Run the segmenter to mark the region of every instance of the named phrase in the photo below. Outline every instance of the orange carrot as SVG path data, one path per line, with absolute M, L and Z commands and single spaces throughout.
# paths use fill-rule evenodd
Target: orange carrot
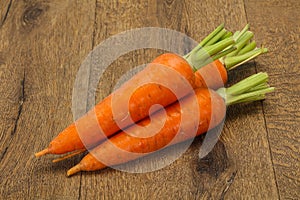
M 112 137 L 107 141 L 96 147 L 92 152 L 85 156 L 81 162 L 73 168 L 68 171 L 68 175 L 71 175 L 79 171 L 92 171 L 101 169 L 106 167 L 123 163 L 136 159 L 142 155 L 139 154 L 128 154 L 128 152 L 139 153 L 150 153 L 170 145 L 186 140 L 195 136 L 189 133 L 195 132 L 193 130 L 195 120 L 193 120 L 196 116 L 190 114 L 190 118 L 183 121 L 185 129 L 183 133 L 178 134 L 178 138 L 174 139 L 179 129 L 182 115 L 179 102 L 166 108 L 166 120 L 164 126 L 158 133 L 151 137 L 146 138 L 134 137 L 124 132 L 119 133 Z M 199 125 L 197 134 L 203 133 L 207 131 L 209 126 L 213 127 L 220 123 L 224 117 L 226 108 L 225 104 L 222 98 L 213 91 L 203 88 L 201 89 L 196 89 L 195 91 L 197 99 L 193 98 L 186 98 L 183 100 L 181 105 L 195 105 L 195 100 L 198 100 L 199 109 L 201 109 L 201 114 L 199 117 Z M 163 121 L 165 116 L 163 111 L 154 114 L 152 119 L 156 121 Z M 142 127 L 144 124 L 148 124 L 151 120 L 148 118 L 137 124 Z M 134 131 L 137 126 L 131 126 L 125 131 L 129 133 Z M 144 129 L 141 129 L 139 134 L 143 134 Z M 100 160 L 104 160 L 105 164 L 99 161 Z M 195 110 L 198 107 L 193 106 Z M 124 151 L 118 151 L 118 148 Z M 215 108 L 211 109 L 213 105 Z
M 196 131 L 196 135 L 199 135 L 218 125 L 222 121 L 225 116 L 226 108 L 226 104 L 229 105 L 241 102 L 259 100 L 264 98 L 264 94 L 274 90 L 266 85 L 267 78 L 267 74 L 261 73 L 250 77 L 241 83 L 235 85 L 228 89 L 228 91 L 224 88 L 217 93 L 212 90 L 205 88 L 200 88 L 195 90 L 195 95 L 190 95 L 184 98 L 180 104 L 176 103 L 171 105 L 166 108 L 166 114 L 162 111 L 155 113 L 152 118 L 152 123 L 157 124 L 166 118 L 164 125 L 155 135 L 148 137 L 149 135 L 147 128 L 140 128 L 150 123 L 150 119 L 147 118 L 137 124 L 126 129 L 127 133 L 135 134 L 134 136 L 121 132 L 112 137 L 107 141 L 98 146 L 82 159 L 80 163 L 69 170 L 67 174 L 69 176 L 80 171 L 92 171 L 102 169 L 108 166 L 118 165 L 138 158 L 147 154 L 194 137 L 192 133 Z M 182 121 L 182 109 L 189 107 L 189 117 Z M 196 117 L 194 111 L 199 108 L 200 111 Z M 198 117 L 197 125 L 194 119 Z M 142 154 L 135 154 L 137 153 L 144 153 Z M 127 152 L 133 152 L 134 154 Z M 255 89 L 259 86 L 257 90 Z
M 186 62 L 192 59 L 194 54 L 189 54 L 185 59 L 175 54 L 167 53 L 158 57 L 142 71 L 127 82 L 119 89 L 99 103 L 91 110 L 60 133 L 50 144 L 47 148 L 35 154 L 37 156 L 41 156 L 45 154 L 62 154 L 77 150 L 83 150 L 86 148 L 91 148 L 108 137 L 122 129 L 148 116 L 150 107 L 158 103 L 164 107 L 189 94 L 194 88 L 201 87 L 207 87 L 216 89 L 224 85 L 227 81 L 226 62 L 216 61 L 203 67 L 192 61 Z M 169 88 L 157 83 L 149 83 L 138 88 L 133 92 L 128 103 L 129 108 L 128 112 L 120 112 L 128 105 L 122 100 L 126 95 L 128 96 L 133 89 L 143 79 L 148 79 L 149 82 L 156 82 L 160 80 L 167 80 L 168 86 L 172 86 L 177 89 L 178 96 L 175 95 Z M 217 53 L 228 46 L 232 44 L 232 39 L 228 38 L 216 44 L 220 45 L 213 48 L 208 45 L 210 53 Z M 240 56 L 238 60 L 240 62 L 244 61 L 247 57 Z M 196 69 L 201 68 L 194 74 L 192 68 Z M 113 96 L 115 96 L 119 100 L 113 102 Z M 112 104 L 116 107 L 114 112 L 112 108 Z M 115 116 L 116 111 L 118 116 Z
M 47 154 L 61 154 L 76 150 L 92 147 L 107 137 L 132 124 L 131 117 L 134 122 L 141 120 L 149 115 L 149 110 L 153 105 L 158 104 L 164 107 L 187 95 L 196 87 L 194 71 L 188 62 L 182 57 L 178 55 L 170 53 L 166 53 L 159 56 L 155 59 L 143 70 L 133 77 L 112 94 L 99 103 L 91 110 L 87 114 L 83 116 L 64 130 L 53 140 L 47 148 L 35 154 L 37 157 Z M 136 89 L 130 98 L 129 105 L 129 113 L 118 113 L 119 115 L 118 119 L 115 119 L 111 104 L 121 109 L 127 106 L 126 102 L 118 103 L 112 102 L 112 95 L 121 99 L 132 91 L 143 79 L 147 79 L 148 83 Z M 221 50 L 232 44 L 233 40 L 229 38 L 225 41 L 220 42 L 222 47 Z M 176 90 L 177 96 L 168 88 L 175 88 Z M 167 85 L 166 87 L 158 83 L 164 80 Z M 102 130 L 98 129 L 100 124 Z
M 228 78 L 227 71 L 231 70 L 244 63 L 262 54 L 267 52 L 267 48 L 256 48 L 256 49 L 246 52 L 245 53 L 241 55 L 237 55 L 216 60 L 206 65 L 195 72 L 195 84 L 196 88 L 202 87 L 206 87 L 215 90 L 224 86 L 227 82 Z
M 195 86 L 194 81 L 194 72 L 186 60 L 175 54 L 167 53 L 158 57 L 143 70 L 136 75 L 113 93 L 116 97 L 128 94 L 130 87 L 135 87 L 141 81 L 139 79 L 148 78 L 150 83 L 137 88 L 132 95 L 129 102 L 129 109 L 130 115 L 126 113 L 119 117 L 119 123 L 123 127 L 119 127 L 113 114 L 112 106 L 112 95 L 109 96 L 95 106 L 95 108 L 91 110 L 59 134 L 50 144 L 48 148 L 36 154 L 37 157 L 48 153 L 55 154 L 61 154 L 79 149 L 85 148 L 85 144 L 89 144 L 88 148 L 91 147 L 100 141 L 113 134 L 130 124 L 127 119 L 127 118 L 131 117 L 135 122 L 148 116 L 150 107 L 155 104 L 161 104 L 162 106 L 166 106 L 180 98 L 191 92 Z M 174 77 L 168 82 L 176 87 L 181 94 L 177 98 L 172 91 L 166 87 L 156 83 L 152 83 L 151 79 L 155 82 L 160 79 L 163 80 L 169 79 L 172 70 L 173 70 L 173 77 L 176 72 L 182 76 Z M 116 105 L 122 108 L 127 106 L 124 102 L 123 105 Z M 102 129 L 103 133 L 98 126 L 98 122 Z M 167 70 L 164 68 L 170 68 L 171 70 Z M 83 139 L 79 136 L 84 135 Z
M 224 64 L 222 64 L 220 60 L 217 60 L 213 62 L 208 64 L 204 67 L 201 68 L 195 72 L 195 84 L 197 88 L 205 87 L 216 90 L 217 89 L 224 86 L 227 82 L 228 79 L 227 72 L 226 68 Z
M 129 122 L 120 127 L 118 125 L 113 117 L 113 113 L 111 108 L 112 100 L 112 94 L 95 106 L 95 108 L 91 110 L 60 133 L 50 144 L 48 148 L 36 154 L 37 157 L 46 154 L 62 154 L 76 150 L 85 149 L 85 145 L 88 144 L 92 147 L 96 144 L 105 139 L 106 136 L 110 136 L 130 124 Z M 165 107 L 166 106 L 176 101 L 177 97 L 167 88 L 155 83 L 145 85 L 136 90 L 130 99 L 129 108 L 130 114 L 134 122 L 138 121 L 148 116 L 150 107 L 155 104 L 159 104 Z M 182 70 L 186 68 L 182 73 L 186 73 L 185 77 L 187 78 L 192 87 L 189 89 L 205 87 L 219 88 L 220 85 L 225 85 L 227 78 L 227 73 L 222 64 L 215 65 L 214 63 L 221 63 L 218 61 L 210 64 L 200 70 L 195 74 L 197 78 L 196 81 L 191 67 L 180 57 L 173 54 L 163 54 L 156 59 L 153 63 L 159 61 L 161 57 L 169 58 L 172 57 L 171 60 L 181 60 L 181 64 L 176 63 L 178 70 Z M 221 70 L 214 76 L 207 76 L 206 72 L 210 73 L 212 71 L 216 72 L 216 70 Z M 191 91 L 181 89 L 187 93 L 182 93 L 182 97 L 191 92 Z M 98 122 L 101 127 L 105 135 L 101 133 L 101 131 L 98 126 Z M 221 74 L 222 79 L 221 82 L 217 74 Z M 130 80 L 130 84 L 134 84 L 134 80 Z M 183 83 L 178 83 L 179 88 Z M 215 77 L 212 79 L 208 79 L 208 77 Z M 141 72 L 146 72 L 147 68 Z

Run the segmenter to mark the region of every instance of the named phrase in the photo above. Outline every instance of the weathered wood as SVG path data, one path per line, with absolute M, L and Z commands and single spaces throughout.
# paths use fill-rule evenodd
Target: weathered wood
M 4 24 L 7 18 L 11 7 L 12 1 L 13 0 L 4 0 L 6 1 L 2 1 L 0 4 L 1 5 L 0 10 L 0 26 L 1 28 Z
M 26 1 L 6 0 L 0 2 L 0 166 L 0 199 L 164 199 L 238 199 L 249 198 L 258 199 L 299 198 L 299 168 L 299 114 L 298 101 L 300 92 L 299 83 L 299 5 L 298 1 L 242 1 L 238 0 L 226 1 L 196 1 L 188 0 L 144 1 L 104 0 L 86 1 Z M 66 170 L 79 161 L 79 156 L 56 164 L 51 163 L 53 156 L 48 156 L 38 159 L 34 158 L 33 153 L 44 148 L 55 135 L 73 121 L 71 109 L 72 91 L 78 68 L 88 53 L 100 43 L 111 36 L 131 29 L 145 27 L 163 27 L 179 31 L 199 41 L 222 21 L 230 31 L 240 29 L 249 21 L 258 44 L 265 43 L 271 52 L 230 73 L 230 84 L 235 82 L 257 71 L 267 71 L 270 75 L 270 83 L 278 88 L 266 101 L 247 105 L 240 105 L 229 108 L 221 139 L 207 156 L 199 161 L 198 152 L 204 136 L 197 138 L 183 155 L 170 165 L 157 171 L 135 174 L 109 169 L 96 172 L 84 172 L 69 178 L 65 177 Z M 123 55 L 110 65 L 100 80 L 96 94 L 96 101 L 100 100 L 110 93 L 123 74 L 137 66 L 148 62 L 165 51 L 154 49 L 140 49 Z M 158 158 L 165 160 L 185 144 L 180 144 L 153 155 L 133 162 L 137 168 L 155 164 Z M 192 47 L 181 40 L 178 45 L 186 51 Z
M 242 194 L 246 197 L 253 196 L 277 198 L 277 191 L 270 156 L 261 107 L 259 103 L 251 106 L 256 109 L 251 116 L 246 114 L 249 110 L 241 106 L 228 113 L 239 118 L 229 120 L 227 128 L 224 132 L 225 136 L 230 132 L 235 132 L 234 137 L 241 137 L 237 140 L 224 142 L 228 152 L 228 156 L 221 156 L 226 149 L 218 147 L 216 158 L 211 165 L 217 167 L 215 171 L 205 170 L 197 156 L 200 144 L 199 138 L 180 159 L 163 169 L 145 174 L 131 174 L 108 169 L 101 172 L 89 173 L 84 173 L 82 177 L 81 198 L 92 199 L 99 195 L 110 199 L 139 198 L 145 199 L 150 198 L 202 198 L 206 199 L 227 197 L 233 198 Z M 131 2 L 116 1 L 112 2 L 97 1 L 96 17 L 95 45 L 112 35 L 134 28 L 153 26 L 165 27 L 183 32 L 194 38 L 200 39 L 221 22 L 225 21 L 228 28 L 235 30 L 240 29 L 247 22 L 242 0 L 233 3 L 221 2 L 206 2 L 182 1 L 169 1 L 145 2 L 138 4 Z M 154 50 L 147 50 L 147 56 L 144 51 L 139 50 L 123 56 L 113 63 L 103 80 L 99 85 L 98 100 L 110 93 L 116 80 L 125 72 L 142 63 L 146 63 L 159 54 Z M 234 78 L 239 80 L 255 72 L 255 65 L 247 65 L 251 69 L 243 68 L 232 74 Z M 226 7 L 220 16 L 213 13 L 220 13 L 220 4 Z M 244 140 L 252 145 L 246 145 L 240 142 Z M 254 128 L 249 130 L 245 124 L 248 124 Z M 222 163 L 229 163 L 225 166 L 222 170 Z M 90 185 L 97 185 L 97 188 L 91 188 Z M 260 166 L 262 170 L 257 170 Z
M 0 38 L 0 94 L 1 92 L 0 101 L 0 163 L 3 158 L 7 152 L 8 147 L 15 132 L 22 108 L 23 100 L 23 81 L 24 71 L 22 67 L 17 67 L 16 62 L 13 62 L 17 55 L 10 54 L 16 44 L 13 40 L 13 34 L 6 34 L 12 31 L 11 26 L 5 24 L 7 18 L 10 10 L 11 1 L 5 1 L 1 3 L 1 9 Z
M 300 65 L 300 26 L 299 22 L 300 18 L 299 11 L 300 6 L 299 1 L 257 1 L 249 0 L 245 2 L 248 19 L 252 26 L 252 30 L 257 33 L 256 37 L 263 42 L 270 48 L 270 53 L 266 57 L 258 59 L 259 63 L 257 68 L 262 71 L 267 71 L 270 75 L 270 83 L 276 87 L 276 93 L 270 96 L 263 106 L 265 120 L 275 173 L 276 181 L 279 191 L 279 195 L 281 199 L 300 199 L 300 139 L 299 135 L 300 113 L 299 103 L 300 95 L 300 73 L 299 69 Z
M 225 140 L 224 144 L 225 144 L 230 162 L 233 167 L 231 169 L 231 175 L 227 174 L 230 180 L 234 177 L 233 181 L 228 188 L 223 191 L 222 196 L 230 199 L 242 195 L 244 197 L 254 196 L 263 198 L 268 197 L 277 198 L 276 187 L 274 184 L 274 177 L 273 177 L 270 159 L 268 155 L 268 149 L 261 144 L 267 143 L 266 135 L 264 135 L 252 129 L 249 130 L 247 124 L 254 127 L 264 133 L 264 125 L 263 121 L 258 119 L 263 119 L 263 116 L 259 106 L 255 110 L 254 114 L 249 117 L 249 110 L 243 106 L 231 107 L 233 108 L 229 108 L 225 128 L 223 131 L 223 138 L 230 138 L 229 140 Z M 228 4 L 225 2 L 220 4 L 225 6 L 230 14 L 225 15 L 229 17 L 229 25 L 227 22 L 227 27 L 233 27 L 233 30 L 240 29 L 243 24 L 247 23 L 242 3 L 235 2 L 235 4 Z M 233 72 L 230 73 L 230 82 L 233 83 L 253 73 L 256 71 L 253 64 L 248 64 L 247 66 L 237 69 Z M 264 166 L 267 166 L 265 170 L 257 171 L 257 168 L 261 167 L 261 159 Z M 246 141 L 251 145 L 244 145 L 242 141 Z M 212 192 L 212 196 L 217 195 L 216 191 Z M 262 143 L 255 143 L 258 139 Z M 218 13 L 218 10 L 216 10 L 212 12 Z M 237 120 L 232 120 L 233 117 Z M 248 156 L 242 155 L 247 154 Z M 238 25 L 241 27 L 236 27 Z
M 52 164 L 50 158 L 37 159 L 33 156 L 35 152 L 45 147 L 54 136 L 73 120 L 70 108 L 71 104 L 71 95 L 73 84 L 77 70 L 84 57 L 91 49 L 94 18 L 94 3 L 90 1 L 81 2 L 67 1 L 23 1 L 13 1 L 5 22 L 1 28 L 1 102 L 1 152 L 5 152 L 1 155 L 0 196 L 6 199 L 77 199 L 79 195 L 80 177 L 74 177 L 74 179 L 66 179 L 65 172 L 66 168 L 75 163 L 74 159 L 64 163 Z

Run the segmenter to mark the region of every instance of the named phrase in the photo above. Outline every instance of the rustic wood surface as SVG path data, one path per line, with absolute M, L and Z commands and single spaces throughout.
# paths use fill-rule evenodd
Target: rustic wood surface
M 1 0 L 0 5 L 0 166 L 0 199 L 300 199 L 300 109 L 298 105 L 300 94 L 300 16 L 299 12 L 300 4 L 298 0 L 279 1 L 267 0 L 194 1 L 190 0 L 143 1 L 69 0 L 64 1 L 26 0 Z M 82 62 L 90 51 L 107 38 L 123 31 L 144 27 L 165 27 L 182 32 L 198 41 L 206 34 L 224 21 L 227 28 L 233 30 L 240 29 L 249 22 L 258 44 L 263 44 L 269 48 L 269 53 L 230 73 L 230 84 L 258 71 L 267 71 L 270 76 L 270 84 L 277 88 L 276 92 L 268 96 L 266 101 L 246 105 L 239 105 L 229 108 L 221 139 L 210 153 L 202 160 L 198 160 L 198 152 L 202 139 L 198 137 L 184 155 L 167 167 L 154 172 L 135 174 L 108 169 L 99 172 L 81 173 L 70 178 L 66 178 L 66 170 L 81 160 L 80 156 L 55 164 L 50 162 L 56 156 L 46 156 L 36 160 L 33 153 L 47 146 L 50 140 L 73 120 L 72 111 L 72 91 L 77 72 Z M 153 49 L 135 50 L 122 56 L 110 66 L 99 83 L 96 99 L 100 100 L 111 92 L 118 79 L 127 71 L 137 66 L 150 61 L 163 51 Z

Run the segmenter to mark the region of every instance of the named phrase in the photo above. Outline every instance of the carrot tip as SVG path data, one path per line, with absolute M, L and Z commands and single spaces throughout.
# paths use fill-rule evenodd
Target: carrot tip
M 81 166 L 82 165 L 78 164 L 76 165 L 67 171 L 67 176 L 70 176 L 81 171 Z
M 49 149 L 47 148 L 39 152 L 35 153 L 36 158 L 37 157 L 40 157 L 49 153 Z

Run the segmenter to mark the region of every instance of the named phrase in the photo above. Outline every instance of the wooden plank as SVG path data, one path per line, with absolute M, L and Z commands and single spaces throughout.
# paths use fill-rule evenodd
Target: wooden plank
M 10 1 L 1 1 L 0 28 L 0 42 L 1 40 L 0 49 L 0 94 L 1 92 L 0 101 L 0 162 L 6 153 L 10 142 L 16 130 L 16 125 L 22 108 L 23 98 L 23 86 L 22 82 L 23 78 L 23 69 L 19 67 L 14 67 L 13 62 L 13 57 L 15 56 L 9 53 L 15 44 L 13 41 L 12 35 L 8 34 L 10 27 L 5 24 L 7 18 L 9 14 L 11 3 Z
M 79 198 L 80 177 L 66 180 L 65 171 L 67 167 L 75 163 L 74 159 L 67 162 L 56 164 L 51 163 L 51 158 L 36 159 L 33 153 L 45 147 L 54 136 L 66 126 L 73 121 L 71 111 L 71 93 L 77 70 L 83 59 L 92 47 L 92 39 L 95 3 L 90 1 L 79 2 L 69 1 L 13 1 L 5 22 L 1 29 L 1 68 L 7 71 L 1 71 L 1 120 L 1 149 L 5 147 L 5 154 L 1 157 L 0 196 L 6 199 L 26 198 L 31 199 L 75 199 Z M 3 123 L 2 118 L 6 119 Z M 8 136 L 12 139 L 7 140 Z
M 264 144 L 268 143 L 264 129 L 263 116 L 259 105 L 254 104 L 250 108 L 256 111 L 251 115 L 245 115 L 245 113 L 249 113 L 249 109 L 242 106 L 233 107 L 229 109 L 225 128 L 223 131 L 223 136 L 231 166 L 231 174 L 227 174 L 227 178 L 224 180 L 234 180 L 222 194 L 227 198 L 235 198 L 238 196 L 249 197 L 249 196 L 265 198 L 266 197 L 277 198 L 275 183 L 271 168 L 270 155 L 267 146 Z M 220 4 L 225 6 L 225 8 L 230 12 L 226 16 L 229 22 L 228 27 L 233 27 L 232 30 L 240 29 L 246 22 L 246 17 L 244 14 L 243 4 L 225 2 Z M 253 63 L 245 66 L 230 73 L 230 82 L 233 83 L 255 72 Z M 254 128 L 249 130 L 246 124 L 248 124 Z M 264 170 L 255 170 L 264 166 Z M 234 10 L 241 12 L 238 16 Z M 259 129 L 263 134 L 254 131 Z M 212 195 L 217 193 L 212 189 Z M 221 12 L 217 10 L 210 13 L 213 13 Z M 227 5 L 235 5 L 231 7 Z M 256 110 L 252 108 L 256 106 Z M 247 144 L 243 144 L 244 140 Z M 258 144 L 257 141 L 261 141 Z
M 205 159 L 210 160 L 209 164 L 198 159 L 198 151 L 202 140 L 198 138 L 184 155 L 170 165 L 160 170 L 147 173 L 136 174 L 126 173 L 111 169 L 107 169 L 99 172 L 82 173 L 81 198 L 86 199 L 92 199 L 100 196 L 110 199 L 124 199 L 139 198 L 143 199 L 156 198 L 162 199 L 169 198 L 205 199 L 230 198 L 235 198 L 239 196 L 248 197 L 264 197 L 277 198 L 277 191 L 273 172 L 261 104 L 257 103 L 246 107 L 240 106 L 230 109 L 226 127 L 223 132 L 224 138 L 225 151 L 223 145 L 217 145 L 214 150 L 215 154 L 211 154 Z M 236 30 L 241 28 L 247 23 L 243 1 L 202 1 L 198 2 L 192 1 L 146 1 L 138 3 L 131 1 L 104 1 L 98 0 L 96 18 L 95 45 L 115 34 L 134 28 L 153 26 L 164 27 L 180 31 L 198 40 L 218 25 L 225 21 L 228 28 Z M 114 84 L 123 73 L 140 64 L 148 62 L 161 52 L 154 50 L 139 50 L 123 56 L 113 63 L 106 73 L 102 82 L 100 81 L 97 100 L 101 99 L 111 92 Z M 235 78 L 230 81 L 235 82 L 256 71 L 253 63 L 230 74 Z M 93 185 L 98 187 L 89 187 Z
M 300 96 L 300 81 L 299 77 L 300 73 L 299 69 L 300 65 L 300 28 L 299 19 L 300 21 L 299 10 L 300 6 L 299 1 L 261 1 L 247 0 L 245 5 L 249 21 L 252 25 L 253 30 L 257 33 L 257 37 L 270 49 L 270 53 L 262 59 L 259 59 L 258 70 L 267 71 L 270 75 L 270 83 L 277 88 L 276 92 L 263 104 L 265 119 L 272 155 L 272 159 L 279 192 L 280 199 L 300 199 L 300 143 L 299 132 L 300 114 L 299 102 Z
M 193 184 L 193 172 L 192 168 L 185 170 L 183 169 L 190 162 L 181 162 L 181 164 L 176 166 L 172 165 L 163 170 L 148 173 L 134 174 L 122 172 L 116 170 L 108 169 L 100 172 L 88 173 L 83 173 L 82 177 L 81 196 L 84 199 L 93 199 L 100 196 L 109 199 L 127 199 L 138 198 L 142 199 L 159 198 L 174 198 L 181 196 L 185 193 L 185 196 L 193 196 L 191 191 L 197 192 L 197 188 Z M 172 28 L 179 31 L 178 23 L 181 17 L 177 15 L 184 10 L 182 1 L 161 2 L 145 1 L 141 3 L 137 3 L 133 1 L 113 1 L 109 2 L 105 1 L 97 1 L 97 14 L 96 23 L 97 21 L 96 31 L 95 44 L 99 43 L 110 36 L 121 32 L 135 28 L 153 26 Z M 123 73 L 140 64 L 150 62 L 154 57 L 158 55 L 158 51 L 154 50 L 140 50 L 123 56 L 115 62 L 107 72 L 109 79 L 105 78 L 106 83 L 114 83 Z M 107 87 L 100 82 L 101 89 L 99 96 L 105 96 L 100 93 L 109 93 L 114 85 Z M 168 24 L 161 24 L 160 19 L 164 19 Z M 90 188 L 89 185 L 97 185 L 97 187 Z M 173 184 L 175 179 L 178 183 L 178 185 Z
M 299 141 L 297 125 L 299 121 L 297 105 L 299 97 L 299 55 L 299 25 L 297 25 L 297 2 L 245 2 L 250 24 L 258 42 L 266 41 L 267 46 L 275 50 L 268 59 L 266 56 L 231 73 L 232 77 L 229 81 L 232 83 L 256 71 L 255 67 L 271 74 L 271 83 L 279 89 L 264 102 L 262 108 L 261 103 L 250 104 L 248 107 L 240 106 L 229 108 L 226 125 L 223 131 L 223 143 L 219 142 L 214 149 L 206 158 L 199 161 L 197 153 L 202 140 L 198 138 L 184 155 L 166 168 L 145 174 L 131 174 L 108 169 L 99 172 L 83 173 L 82 180 L 80 174 L 66 180 L 65 170 L 80 160 L 75 158 L 58 164 L 50 164 L 51 157 L 36 160 L 33 156 L 34 152 L 46 146 L 55 135 L 72 121 L 71 110 L 71 99 L 72 89 L 78 67 L 92 47 L 94 16 L 94 3 L 86 0 L 79 3 L 74 2 L 44 1 L 1 1 L 0 20 L 6 22 L 0 25 L 0 94 L 0 156 L 1 183 L 0 196 L 6 199 L 26 198 L 35 199 L 46 199 L 61 198 L 68 199 L 106 197 L 110 199 L 139 198 L 147 199 L 158 198 L 216 199 L 221 198 L 252 198 L 274 199 L 278 198 L 276 182 L 281 198 L 297 198 L 299 194 Z M 98 0 L 97 5 L 94 39 L 94 46 L 110 36 L 132 28 L 151 26 L 165 27 L 181 31 L 198 40 L 224 20 L 229 29 L 240 29 L 247 21 L 242 1 L 211 1 L 207 2 L 181 1 L 134 2 L 116 1 L 107 2 Z M 97 99 L 99 100 L 109 93 L 122 74 L 136 66 L 150 61 L 164 51 L 154 50 L 137 50 L 121 57 L 109 68 L 100 82 Z M 284 7 L 287 11 L 279 18 L 276 14 Z M 294 54 L 292 61 L 290 54 L 280 51 L 286 48 Z M 273 160 L 277 183 L 275 179 L 271 159 Z M 271 20 L 280 22 L 273 26 Z M 289 32 L 287 39 L 281 36 Z M 144 161 L 137 161 L 138 165 L 145 163 Z M 272 67 L 274 63 L 278 64 L 277 68 Z M 272 31 L 266 30 L 271 26 Z M 272 157 L 269 150 L 271 146 Z M 283 28 L 277 28 L 278 24 Z
M 0 26 L 1 28 L 4 24 L 7 18 L 11 7 L 12 1 L 13 0 L 3 0 L 5 1 L 1 1 L 0 6 Z

